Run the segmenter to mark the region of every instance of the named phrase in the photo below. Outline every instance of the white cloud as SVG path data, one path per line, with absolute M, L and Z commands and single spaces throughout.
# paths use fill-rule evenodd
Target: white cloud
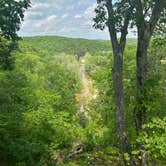
M 73 5 L 69 5 L 71 6 L 67 6 L 66 9 L 70 11 L 75 9 L 75 6 Z
M 31 0 L 32 2 L 32 7 L 25 12 L 25 20 L 22 25 L 19 34 L 23 36 L 38 35 L 57 35 L 68 36 L 72 37 L 99 38 L 102 36 L 104 36 L 101 38 L 105 38 L 105 33 L 101 32 L 101 33 L 96 32 L 92 26 L 92 18 L 94 17 L 95 13 L 94 14 L 94 9 L 96 5 L 96 0 L 78 0 L 80 1 L 74 0 Z
M 34 11 L 27 11 L 25 14 L 25 18 L 27 19 L 31 19 L 33 17 L 34 18 L 38 17 L 42 17 L 43 15 L 43 13 L 42 12 Z
M 35 27 L 41 30 L 46 33 L 46 32 L 52 28 L 52 26 L 53 28 L 56 22 L 57 18 L 57 16 L 56 15 L 52 15 L 50 16 L 49 16 L 45 19 L 37 21 L 34 25 L 34 27 Z
M 81 18 L 84 17 L 80 14 L 78 14 L 73 17 L 77 18 Z
M 51 7 L 50 6 L 50 4 L 48 3 L 33 3 L 31 4 L 32 8 L 31 9 L 35 10 L 39 10 L 47 8 Z
M 87 8 L 84 12 L 84 15 L 89 18 L 93 18 L 95 16 L 95 12 L 94 11 L 97 5 L 98 4 L 94 3 L 92 5 Z
M 65 14 L 61 16 L 63 19 L 68 17 L 70 15 L 66 13 L 67 14 Z
M 55 21 L 57 17 L 56 15 L 52 15 L 50 16 L 46 19 L 47 21 L 48 22 Z

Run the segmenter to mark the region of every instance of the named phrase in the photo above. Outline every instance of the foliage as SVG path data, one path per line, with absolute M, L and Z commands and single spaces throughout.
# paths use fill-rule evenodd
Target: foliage
M 40 37 L 28 37 L 18 42 L 19 50 L 15 41 L 19 39 L 17 32 L 24 17 L 24 11 L 30 7 L 30 0 L 0 0 L 0 107 L 0 165 L 19 165 L 23 166 L 44 165 L 57 165 L 57 159 L 62 160 L 58 165 L 122 165 L 122 156 L 120 156 L 119 143 L 115 134 L 116 126 L 115 125 L 114 104 L 112 96 L 113 92 L 113 81 L 110 79 L 112 63 L 112 58 L 111 45 L 108 41 L 79 39 L 72 39 L 61 37 L 54 37 L 50 36 Z M 136 48 L 136 43 L 134 39 L 128 39 L 126 48 L 124 54 L 124 67 L 123 76 L 125 99 L 125 113 L 128 117 L 127 126 L 127 133 L 134 148 L 139 144 L 143 145 L 142 149 L 135 149 L 133 152 L 137 158 L 141 157 L 139 153 L 146 153 L 151 161 L 157 160 L 161 163 L 165 164 L 166 156 L 166 148 L 165 144 L 166 140 L 165 87 L 165 38 L 161 37 L 152 41 L 149 51 L 149 73 L 141 93 L 143 101 L 139 107 L 139 111 L 146 107 L 147 113 L 147 124 L 144 125 L 142 133 L 137 137 L 134 126 L 134 120 L 132 111 L 136 104 L 134 95 L 136 90 L 135 85 L 135 77 L 136 65 L 134 55 Z M 114 1 L 112 8 L 114 10 L 112 18 L 109 12 L 107 13 L 106 0 L 98 0 L 98 5 L 96 9 L 95 27 L 102 30 L 107 26 L 116 33 L 120 31 L 122 35 L 120 41 L 115 34 L 111 35 L 111 40 L 114 36 L 118 45 L 118 52 L 120 47 L 123 55 L 125 45 L 128 25 L 132 27 L 137 24 L 138 26 L 143 23 L 148 24 L 156 3 L 161 2 L 165 4 L 163 0 L 157 1 L 141 1 L 143 16 L 134 10 L 133 1 Z M 80 63 L 76 60 L 75 55 L 80 51 L 84 51 L 88 53 L 85 58 L 86 74 L 91 77 L 93 81 L 93 85 L 96 90 L 96 98 L 88 102 L 86 109 L 88 116 L 78 114 L 79 105 L 76 100 L 76 95 L 81 91 L 81 87 Z M 165 18 L 165 9 L 159 21 L 161 26 L 156 30 L 158 38 L 158 30 L 164 32 Z M 80 154 L 70 157 L 75 146 L 77 150 L 82 150 Z M 127 161 L 129 160 L 129 154 L 125 152 L 124 156 Z M 77 145 L 82 146 L 77 149 Z
M 115 31 L 123 33 L 123 28 L 124 30 L 123 24 L 126 17 L 132 13 L 130 13 L 131 7 L 133 2 L 131 1 L 117 1 L 113 2 L 111 1 L 109 2 L 105 0 L 97 0 L 97 3 L 98 5 L 96 9 L 95 8 L 96 16 L 93 20 L 94 20 L 94 26 L 95 28 L 103 30 L 104 28 L 108 26 L 109 28 L 109 24 L 115 24 Z M 109 13 L 110 15 L 111 11 L 110 9 L 111 7 L 110 4 L 112 3 L 113 5 L 114 13 L 113 17 L 109 17 Z M 109 4 L 110 8 L 109 9 L 108 6 Z
M 84 51 L 93 54 L 104 51 L 110 51 L 111 47 L 110 43 L 105 41 L 100 40 L 96 40 L 80 39 L 69 38 L 54 36 L 47 36 L 41 37 L 43 36 L 38 36 L 34 38 L 33 37 L 29 37 L 23 38 L 23 44 L 24 42 L 27 46 L 26 49 L 31 49 L 31 51 L 37 50 L 38 51 L 42 50 L 43 54 L 44 55 L 48 54 L 48 49 L 49 51 L 49 56 L 52 56 L 56 54 L 54 53 L 64 53 L 68 55 L 69 54 L 75 54 L 75 55 L 80 51 Z M 54 47 L 52 46 L 53 44 L 54 46 Z
M 30 0 L 23 0 L 19 1 L 15 0 L 0 0 L 0 36 L 2 36 L 8 39 L 17 40 L 18 38 L 17 32 L 20 28 L 21 21 L 23 21 L 24 15 L 25 10 L 30 7 Z
M 100 52 L 96 52 L 92 55 L 88 54 L 84 57 L 85 61 L 86 74 L 93 80 L 94 89 L 97 89 L 97 97 L 89 102 L 87 108 L 89 119 L 84 116 L 85 124 L 80 126 L 80 116 L 77 114 L 78 106 L 75 96 L 81 89 L 80 71 L 80 64 L 72 53 L 76 49 L 71 47 L 71 53 L 67 55 L 68 46 L 65 42 L 60 44 L 61 48 L 56 52 L 56 48 L 55 43 L 60 39 L 52 36 L 53 44 L 49 42 L 50 37 L 35 37 L 33 38 L 26 38 L 19 42 L 19 50 L 12 52 L 15 62 L 15 67 L 12 71 L 4 70 L 0 70 L 0 161 L 0 165 L 42 165 L 46 163 L 49 165 L 54 165 L 55 159 L 69 155 L 77 144 L 82 144 L 82 153 L 67 159 L 58 165 L 72 165 L 76 164 L 81 166 L 90 164 L 92 165 L 104 163 L 108 165 L 113 164 L 122 165 L 122 158 L 120 155 L 119 145 L 115 133 L 115 128 L 114 107 L 112 95 L 113 84 L 110 78 L 112 63 L 112 53 L 106 49 Z M 149 80 L 147 80 L 148 95 L 145 99 L 148 103 L 149 111 L 145 128 L 145 132 L 137 138 L 134 126 L 134 120 L 132 115 L 132 111 L 135 105 L 135 100 L 134 96 L 135 90 L 135 67 L 136 67 L 134 55 L 136 43 L 134 39 L 129 41 L 125 49 L 124 68 L 124 80 L 125 106 L 126 114 L 128 118 L 127 125 L 127 131 L 134 148 L 138 141 L 146 145 L 145 151 L 151 156 L 151 160 L 160 160 L 161 164 L 165 159 L 165 132 L 164 128 L 165 122 L 161 117 L 165 117 L 164 87 L 165 73 L 164 57 L 165 49 L 161 41 L 156 42 L 156 40 L 152 41 L 149 51 L 150 66 L 153 70 L 149 74 Z M 37 42 L 42 38 L 43 42 L 50 46 L 48 50 L 42 43 Z M 93 52 L 98 41 L 90 41 L 95 44 L 91 51 Z M 77 39 L 76 42 L 80 44 L 82 40 Z M 139 154 L 139 150 L 135 149 L 135 153 Z M 75 43 L 72 39 L 66 39 Z M 152 120 L 155 116 L 157 120 Z M 79 46 L 83 48 L 84 44 Z M 161 149 L 161 153 L 157 152 Z M 128 158 L 128 154 L 124 155 Z M 33 41 L 31 45 L 30 41 Z M 99 47 L 98 49 L 104 49 Z
M 149 157 L 152 161 L 157 159 L 158 160 L 162 161 L 166 161 L 166 143 L 165 145 L 166 139 L 166 118 L 161 119 L 159 118 L 153 118 L 153 120 L 147 124 L 144 125 L 144 129 L 145 131 L 141 133 L 137 140 L 137 141 L 143 145 L 144 145 L 144 149 L 143 150 Z
M 1 163 L 13 165 L 21 164 L 28 165 L 34 165 L 41 162 L 42 163 L 47 160 L 50 162 L 53 155 L 57 149 L 67 146 L 71 146 L 73 141 L 80 138 L 80 134 L 77 132 L 81 130 L 79 126 L 76 122 L 75 111 L 77 109 L 77 105 L 75 97 L 75 93 L 79 90 L 80 86 L 79 79 L 75 71 L 71 72 L 71 68 L 67 67 L 52 59 L 45 59 L 30 52 L 22 52 L 20 47 L 20 52 L 14 52 L 15 62 L 15 68 L 11 71 L 0 71 L 0 113 L 1 111 L 0 120 L 0 149 Z
M 110 133 L 106 133 L 106 135 L 104 135 L 106 141 L 105 143 L 117 144 L 117 139 L 115 133 L 115 123 L 114 106 L 112 94 L 113 94 L 113 83 L 112 79 L 110 79 L 111 72 L 113 72 L 109 69 L 112 67 L 112 53 L 107 53 L 102 54 L 99 54 L 95 56 L 88 56 L 86 57 L 87 61 L 86 66 L 87 73 L 92 77 L 94 81 L 94 86 L 97 88 L 98 92 L 98 96 L 96 100 L 91 103 L 90 104 L 91 114 L 92 117 L 96 118 L 97 113 L 99 113 L 101 117 L 99 121 L 100 123 L 105 125 L 109 129 Z M 134 98 L 135 92 L 135 80 L 134 82 L 135 76 L 135 70 L 136 66 L 134 58 L 135 46 L 135 41 L 131 42 L 129 39 L 129 42 L 126 47 L 124 54 L 124 79 L 123 78 L 124 83 L 125 103 L 125 107 L 127 118 L 127 123 L 128 133 L 130 137 L 130 138 L 133 142 L 136 138 L 135 127 L 130 125 L 134 123 L 133 114 L 132 112 L 135 104 L 135 96 Z M 93 111 L 94 109 L 94 113 L 93 115 Z
M 158 37 L 156 38 L 160 37 L 161 38 L 166 37 L 166 27 L 165 29 L 166 23 L 166 7 L 161 14 L 161 18 L 158 23 L 155 30 L 154 35 L 154 37 Z
M 87 56 L 87 64 L 86 68 L 88 73 L 92 77 L 95 82 L 95 86 L 98 90 L 98 95 L 97 99 L 90 104 L 90 108 L 92 116 L 92 118 L 97 119 L 97 113 L 99 113 L 101 119 L 99 121 L 98 125 L 103 125 L 107 127 L 105 128 L 110 128 L 110 133 L 105 133 L 103 140 L 104 144 L 117 144 L 116 136 L 112 133 L 115 133 L 114 119 L 113 106 L 114 106 L 112 100 L 113 100 L 110 96 L 112 92 L 113 85 L 111 84 L 112 80 L 109 79 L 109 74 L 111 74 L 110 70 L 112 61 L 109 54 L 101 54 L 97 56 Z M 151 45 L 149 51 L 149 66 L 150 70 L 146 84 L 146 90 L 148 95 L 143 97 L 146 103 L 146 107 L 148 111 L 147 120 L 150 124 L 152 118 L 155 117 L 161 118 L 166 116 L 165 111 L 165 95 L 164 91 L 165 69 L 165 44 L 164 39 L 159 39 L 151 42 Z M 132 44 L 127 45 L 125 50 L 124 57 L 124 83 L 125 103 L 125 107 L 128 121 L 127 122 L 128 134 L 133 145 L 136 145 L 137 134 L 135 130 L 134 124 L 133 111 L 135 104 L 135 71 L 136 65 L 134 56 L 135 50 L 135 42 Z M 160 160 L 164 161 L 164 158 L 160 158 Z M 165 133 L 161 131 L 161 135 Z M 94 114 L 92 113 L 94 109 Z M 150 135 L 148 137 L 150 140 Z M 139 138 L 141 138 L 142 134 Z M 144 138 L 140 140 L 144 140 Z M 154 159 L 154 157 L 151 158 Z
M 151 118 L 155 116 L 159 117 L 160 118 L 165 117 L 165 113 L 164 109 L 166 105 L 165 104 L 166 95 L 165 95 L 164 91 L 165 77 L 166 79 L 165 72 L 166 68 L 165 63 L 165 53 L 166 49 L 165 44 L 165 38 L 158 38 L 152 40 L 149 51 L 149 70 L 147 82 L 145 87 L 148 95 L 145 100 L 146 100 L 148 105 L 149 115 Z
M 139 12 L 143 12 L 142 18 L 140 14 L 141 13 L 136 12 L 136 10 L 134 10 L 137 6 L 138 1 L 132 0 L 127 1 L 125 0 L 110 1 L 104 0 L 97 0 L 97 8 L 95 9 L 96 15 L 97 16 L 93 19 L 94 21 L 94 27 L 102 30 L 106 28 L 104 27 L 109 27 L 109 24 L 115 24 L 115 28 L 116 32 L 121 32 L 122 34 L 124 29 L 123 25 L 125 22 L 125 18 L 129 16 L 130 18 L 130 29 L 134 29 L 136 24 L 137 25 L 138 25 L 144 22 L 145 24 L 149 22 L 149 19 L 151 16 L 156 2 L 157 6 L 161 4 L 162 4 L 162 9 L 161 16 L 156 27 L 155 34 L 153 35 L 163 37 L 161 36 L 165 35 L 165 23 L 166 21 L 165 16 L 166 12 L 165 7 L 166 4 L 165 4 L 164 0 L 156 1 L 150 0 L 147 1 L 143 0 L 138 2 L 141 3 L 141 7 Z M 109 13 L 107 6 L 107 2 L 108 4 L 112 3 L 114 16 L 110 18 L 109 17 L 110 11 Z
M 1 68 L 5 70 L 9 70 L 13 69 L 14 62 L 14 58 L 12 56 L 12 51 L 16 49 L 17 48 L 17 44 L 14 42 L 10 40 L 8 40 L 2 37 L 0 37 L 0 64 Z
M 9 70 L 13 69 L 14 59 L 12 56 L 12 51 L 16 49 L 17 47 L 16 39 L 17 41 L 19 38 L 17 34 L 17 30 L 18 32 L 20 28 L 21 21 L 23 21 L 24 15 L 25 10 L 29 8 L 30 6 L 30 0 L 23 0 L 19 1 L 15 0 L 0 0 L 0 62 L 1 68 L 5 70 Z

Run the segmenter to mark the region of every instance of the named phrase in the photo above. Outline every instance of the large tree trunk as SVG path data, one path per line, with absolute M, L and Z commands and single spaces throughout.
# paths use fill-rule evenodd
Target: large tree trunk
M 130 164 L 131 166 L 134 165 L 134 161 L 131 155 L 131 147 L 129 141 L 127 137 L 126 128 L 126 121 L 124 109 L 124 102 L 123 85 L 123 54 L 119 51 L 120 49 L 118 50 L 114 50 L 114 64 L 112 73 L 113 75 L 114 94 L 115 106 L 115 112 L 116 126 L 116 130 L 122 153 L 128 153 L 130 156 L 130 160 L 131 158 Z M 124 158 L 124 165 L 128 165 L 127 164 Z
M 151 35 L 152 37 L 152 32 L 150 32 L 149 27 L 145 26 L 143 26 L 138 28 L 138 39 L 136 57 L 136 64 L 137 68 L 136 73 L 136 82 L 137 80 L 136 89 L 136 103 L 137 103 L 136 107 L 134 111 L 136 125 L 136 129 L 138 133 L 142 130 L 143 125 L 146 123 L 146 119 L 147 109 L 145 104 L 146 102 L 147 90 L 145 85 L 147 80 L 148 74 L 148 48 L 150 41 Z M 148 157 L 143 151 L 141 154 L 140 166 L 147 166 L 148 164 Z M 140 150 L 140 151 L 144 150 L 144 145 L 138 145 L 138 147 Z
M 137 32 L 139 33 L 138 38 L 137 48 L 136 59 L 137 70 L 136 73 L 137 86 L 136 95 L 137 106 L 135 110 L 135 115 L 136 127 L 137 131 L 141 130 L 142 129 L 142 125 L 145 123 L 146 119 L 146 108 L 143 103 L 144 103 L 144 96 L 146 92 L 145 87 L 144 87 L 147 77 L 148 67 L 147 52 L 150 39 L 150 37 L 146 35 L 144 30 L 142 28 L 141 32 Z
M 123 58 L 121 53 L 117 52 L 115 56 L 114 55 L 114 60 L 113 75 L 114 94 L 115 106 L 116 125 L 116 129 L 118 137 L 121 140 L 123 139 L 123 137 L 125 130 L 125 120 L 124 107 L 124 103 L 123 86 L 123 77 L 122 73 L 123 69 L 122 70 L 123 62 Z M 127 150 L 123 142 L 121 141 L 121 143 L 122 151 L 126 152 Z
M 138 29 L 138 39 L 136 57 L 136 64 L 137 68 L 136 73 L 136 82 L 137 80 L 136 89 L 136 99 L 137 105 L 134 111 L 136 126 L 137 133 L 138 132 L 142 130 L 143 123 L 144 125 L 146 121 L 146 112 L 147 112 L 145 104 L 144 106 L 145 100 L 144 102 L 146 94 L 145 84 L 147 79 L 148 65 L 148 60 L 147 53 L 150 40 L 150 36 L 145 27 L 140 27 L 142 28 Z M 140 165 L 142 166 L 146 166 L 148 165 L 148 161 L 147 156 L 145 153 L 142 153 L 141 156 Z M 143 150 L 144 148 L 144 146 L 142 145 L 138 145 L 138 148 Z

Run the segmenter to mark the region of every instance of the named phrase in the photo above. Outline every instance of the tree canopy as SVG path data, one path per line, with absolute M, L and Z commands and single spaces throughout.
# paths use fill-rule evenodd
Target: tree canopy
M 20 28 L 21 21 L 23 21 L 25 9 L 28 9 L 26 8 L 30 7 L 30 0 L 0 0 L 0 35 L 8 39 L 17 40 L 18 38 L 17 32 Z

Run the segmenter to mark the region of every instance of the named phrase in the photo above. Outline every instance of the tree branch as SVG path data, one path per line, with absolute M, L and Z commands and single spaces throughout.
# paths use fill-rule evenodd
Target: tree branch
M 144 14 L 144 18 L 145 18 L 149 11 L 150 7 L 150 6 L 146 8 L 145 9 L 143 16 Z
M 106 6 L 108 13 L 108 26 L 109 30 L 112 43 L 113 49 L 114 50 L 118 45 L 117 33 L 116 32 L 115 23 L 114 12 L 113 7 L 112 0 L 106 0 Z
M 136 5 L 135 3 L 136 11 L 136 16 L 137 14 L 136 18 L 137 17 L 136 21 L 138 28 L 142 28 L 142 26 L 144 26 L 146 24 L 145 19 L 143 12 L 143 8 L 141 0 L 136 0 Z
M 120 47 L 123 53 L 125 47 L 126 41 L 126 37 L 128 33 L 128 28 L 132 13 L 133 9 L 134 9 L 135 5 L 136 4 L 132 3 L 130 8 L 129 9 L 128 14 L 127 12 L 126 16 L 124 20 L 124 24 L 121 31 L 120 46 Z
M 150 37 L 152 35 L 158 21 L 160 17 L 162 10 L 166 7 L 166 3 L 165 0 L 157 0 L 154 7 L 152 11 L 152 14 L 150 18 L 149 22 L 147 26 L 147 32 L 148 30 Z

